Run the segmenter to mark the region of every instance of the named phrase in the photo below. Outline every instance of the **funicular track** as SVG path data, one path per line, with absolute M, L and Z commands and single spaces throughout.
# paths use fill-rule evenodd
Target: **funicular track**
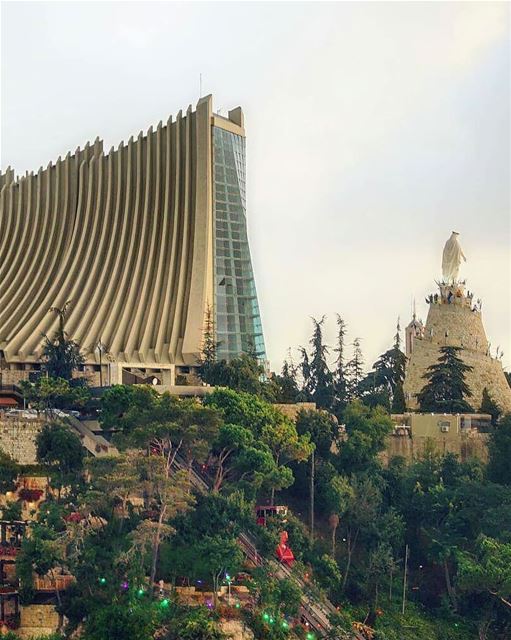
M 328 617 L 338 611 L 327 598 L 318 599 L 309 595 L 310 588 L 304 580 L 286 565 L 280 563 L 273 559 L 268 559 L 260 554 L 251 535 L 246 532 L 242 532 L 237 540 L 246 557 L 257 566 L 264 566 L 270 569 L 275 576 L 281 579 L 289 579 L 300 587 L 302 594 L 301 618 L 308 624 L 310 629 L 319 637 L 324 638 L 328 636 L 331 640 L 346 640 L 346 636 L 338 636 L 328 635 L 332 628 Z M 186 464 L 182 458 L 175 456 L 174 465 L 177 469 L 186 471 L 189 475 L 190 481 L 196 490 L 202 493 L 208 493 L 211 488 L 209 479 L 197 469 Z M 354 640 L 361 640 L 361 636 L 354 633 L 350 636 Z

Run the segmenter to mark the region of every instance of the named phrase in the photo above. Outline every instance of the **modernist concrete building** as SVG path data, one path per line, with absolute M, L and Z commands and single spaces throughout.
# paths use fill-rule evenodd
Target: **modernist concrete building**
M 243 112 L 238 106 L 225 118 L 213 113 L 210 95 L 199 100 L 196 109 L 178 115 L 105 153 L 100 139 L 38 171 L 16 178 L 10 168 L 0 175 L 0 352 L 3 384 L 13 383 L 39 368 L 43 334 L 51 336 L 57 327 L 57 314 L 50 312 L 51 307 L 61 308 L 70 300 L 65 330 L 80 345 L 86 360 L 85 372 L 99 381 L 100 360 L 104 384 L 157 378 L 159 384 L 174 385 L 178 375 L 187 375 L 196 363 L 203 336 L 205 312 L 209 305 L 213 310 L 221 357 L 230 358 L 252 348 L 264 360 L 265 350 L 247 235 L 245 184 L 245 136 Z

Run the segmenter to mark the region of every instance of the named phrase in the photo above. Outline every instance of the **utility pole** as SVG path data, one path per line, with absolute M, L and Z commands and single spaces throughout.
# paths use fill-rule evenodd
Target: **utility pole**
M 313 447 L 311 458 L 311 470 L 310 493 L 310 531 L 311 545 L 314 541 L 314 511 L 315 473 L 315 450 Z
M 403 584 L 402 607 L 402 613 L 404 616 L 405 610 L 406 597 L 407 575 L 408 565 L 409 551 L 409 547 L 407 543 L 405 550 L 405 556 L 404 571 Z

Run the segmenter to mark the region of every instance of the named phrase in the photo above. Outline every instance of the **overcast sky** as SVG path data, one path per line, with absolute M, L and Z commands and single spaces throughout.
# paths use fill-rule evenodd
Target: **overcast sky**
M 457 230 L 468 261 L 461 270 L 475 296 L 483 298 L 483 318 L 490 342 L 505 349 L 504 365 L 511 365 L 510 322 L 510 11 L 507 3 L 136 3 L 5 3 L 1 10 L 1 167 L 13 166 L 19 173 L 37 168 L 99 135 L 108 147 L 198 101 L 200 72 L 204 94 L 213 93 L 215 110 L 243 106 L 247 128 L 249 232 L 268 354 L 273 368 L 279 368 L 289 347 L 305 344 L 311 331 L 310 316 L 328 315 L 327 341 L 333 344 L 336 311 L 347 320 L 349 342 L 360 336 L 368 366 L 390 345 L 398 315 L 404 328 L 410 317 L 412 297 L 416 296 L 418 315 L 426 318 L 425 298 L 441 274 L 441 251 L 452 230 Z

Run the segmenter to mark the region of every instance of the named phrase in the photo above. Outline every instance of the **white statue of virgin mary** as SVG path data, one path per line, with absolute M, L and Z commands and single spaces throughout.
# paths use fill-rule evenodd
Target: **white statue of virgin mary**
M 458 241 L 459 233 L 453 231 L 450 237 L 444 247 L 442 261 L 442 267 L 443 281 L 447 283 L 453 283 L 457 281 L 459 273 L 459 269 L 462 261 L 466 261 L 466 258 Z

